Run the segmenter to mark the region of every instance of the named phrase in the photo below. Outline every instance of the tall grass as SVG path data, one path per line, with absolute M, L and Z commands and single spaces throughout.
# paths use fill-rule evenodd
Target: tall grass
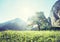
M 1 32 L 0 33 L 0 42 L 60 42 L 60 31 L 3 31 Z

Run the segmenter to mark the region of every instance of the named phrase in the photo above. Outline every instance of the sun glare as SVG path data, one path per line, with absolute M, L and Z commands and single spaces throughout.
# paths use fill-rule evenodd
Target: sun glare
M 25 6 L 27 7 L 22 7 L 21 10 L 19 18 L 23 19 L 26 23 L 28 19 L 28 18 L 34 15 L 34 12 L 31 7 L 29 7 Z

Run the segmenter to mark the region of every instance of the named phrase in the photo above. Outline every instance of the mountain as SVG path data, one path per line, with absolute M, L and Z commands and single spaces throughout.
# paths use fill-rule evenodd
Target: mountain
M 0 31 L 5 30 L 26 30 L 26 26 L 27 26 L 26 22 L 25 22 L 19 18 L 15 18 L 17 19 L 11 20 L 10 21 L 0 24 Z
M 50 15 L 52 27 L 60 27 L 59 23 L 60 25 L 60 22 L 58 22 L 60 19 L 60 14 L 59 16 L 60 12 L 60 0 L 57 0 L 54 4 L 51 9 L 51 14 Z

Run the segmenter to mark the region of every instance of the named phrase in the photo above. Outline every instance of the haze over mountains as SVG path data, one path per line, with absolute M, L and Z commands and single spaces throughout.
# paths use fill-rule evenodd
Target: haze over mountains
M 0 31 L 7 30 L 26 30 L 26 26 L 27 26 L 26 22 L 25 22 L 19 18 L 16 18 L 16 19 L 8 21 L 9 22 L 1 23 L 0 26 Z

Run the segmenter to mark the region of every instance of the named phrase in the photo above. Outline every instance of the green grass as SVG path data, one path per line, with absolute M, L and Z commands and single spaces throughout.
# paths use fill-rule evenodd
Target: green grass
M 1 32 L 0 33 L 0 42 L 60 42 L 60 31 L 3 31 Z

